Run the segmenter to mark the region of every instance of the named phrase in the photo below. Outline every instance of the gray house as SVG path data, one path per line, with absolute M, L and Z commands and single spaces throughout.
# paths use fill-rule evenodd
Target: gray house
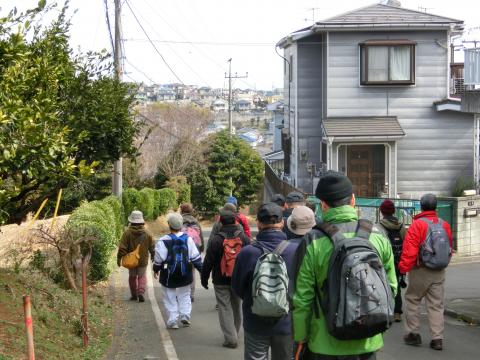
M 382 196 L 416 198 L 426 191 L 448 195 L 458 177 L 473 178 L 478 182 L 478 153 L 475 149 L 478 143 L 477 119 L 473 114 L 463 113 L 450 97 L 450 45 L 453 37 L 458 37 L 463 31 L 463 21 L 401 8 L 396 0 L 392 5 L 377 4 L 358 9 L 314 24 L 310 27 L 295 32 L 280 40 L 277 46 L 284 49 L 285 127 L 282 131 L 282 143 L 285 156 L 285 172 L 290 175 L 291 184 L 309 193 L 314 189 L 316 176 L 326 169 L 338 170 L 348 175 L 358 196 L 371 197 Z

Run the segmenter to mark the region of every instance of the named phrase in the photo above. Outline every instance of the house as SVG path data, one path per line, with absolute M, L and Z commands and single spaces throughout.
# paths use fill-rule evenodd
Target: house
M 241 100 L 237 100 L 234 105 L 234 110 L 237 111 L 246 111 L 251 110 L 252 106 L 252 102 L 248 100 L 239 99 Z
M 284 105 L 283 101 L 277 101 L 277 102 L 267 105 L 267 111 L 271 111 L 273 114 L 273 120 L 271 124 L 272 129 L 270 129 L 273 135 L 273 145 L 272 150 L 273 152 L 278 151 L 282 149 L 281 144 L 281 130 L 284 126 Z
M 462 35 L 463 21 L 402 8 L 397 1 L 389 1 L 385 4 L 374 4 L 316 23 L 309 27 L 295 32 L 280 40 L 277 45 L 284 50 L 285 127 L 281 130 L 285 172 L 291 179 L 291 184 L 307 192 L 312 192 L 319 169 L 329 169 L 344 172 L 352 181 L 356 195 L 364 197 L 377 197 L 381 196 L 415 198 L 426 192 L 448 195 L 458 177 L 473 178 L 478 184 L 478 144 L 478 119 L 473 114 L 459 111 L 460 106 L 450 106 L 450 45 L 452 37 Z
M 221 99 L 216 99 L 216 100 L 212 102 L 211 109 L 212 111 L 217 112 L 225 112 L 227 109 L 227 103 L 225 100 Z

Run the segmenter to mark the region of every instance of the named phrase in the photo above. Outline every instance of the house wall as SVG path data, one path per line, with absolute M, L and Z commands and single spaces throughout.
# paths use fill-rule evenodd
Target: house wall
M 284 81 L 284 98 L 285 102 L 284 113 L 284 125 L 287 130 L 288 128 L 288 133 L 291 138 L 290 169 L 284 169 L 289 171 L 290 179 L 295 179 L 296 170 L 295 141 L 295 120 L 297 104 L 297 98 L 296 94 L 297 86 L 297 46 L 296 43 L 284 49 L 284 56 L 288 62 L 285 62 Z M 292 72 L 290 81 L 290 71 Z M 291 65 L 288 64 L 291 60 Z M 288 157 L 288 154 L 284 155 Z
M 326 116 L 330 117 L 353 116 L 397 116 L 406 136 L 397 143 L 397 192 L 403 196 L 416 198 L 426 191 L 441 194 L 449 194 L 454 183 L 459 176 L 473 177 L 473 151 L 474 147 L 473 126 L 473 116 L 454 112 L 437 112 L 432 103 L 448 96 L 448 52 L 446 48 L 448 40 L 446 31 L 417 31 L 415 32 L 345 32 L 329 33 L 328 45 L 327 76 L 325 80 L 327 85 Z M 406 39 L 416 41 L 416 84 L 411 86 L 360 86 L 359 43 L 367 39 Z

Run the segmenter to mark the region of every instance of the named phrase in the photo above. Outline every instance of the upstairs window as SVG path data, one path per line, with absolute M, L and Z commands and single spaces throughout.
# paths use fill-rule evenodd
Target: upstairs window
M 371 40 L 360 44 L 361 74 L 361 85 L 385 85 L 396 84 L 400 85 L 404 84 L 408 85 L 415 84 L 415 47 L 416 43 L 406 40 Z

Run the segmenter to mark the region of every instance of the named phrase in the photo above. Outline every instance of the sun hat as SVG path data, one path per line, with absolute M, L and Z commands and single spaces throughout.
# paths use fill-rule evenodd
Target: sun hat
M 128 218 L 129 223 L 134 224 L 144 224 L 144 221 L 143 214 L 141 211 L 135 210 L 133 211 L 132 211 Z
M 311 230 L 316 223 L 315 219 L 315 215 L 311 209 L 306 206 L 300 206 L 293 209 L 292 214 L 288 217 L 287 222 L 287 226 L 289 230 L 293 233 L 297 235 L 304 235 Z

